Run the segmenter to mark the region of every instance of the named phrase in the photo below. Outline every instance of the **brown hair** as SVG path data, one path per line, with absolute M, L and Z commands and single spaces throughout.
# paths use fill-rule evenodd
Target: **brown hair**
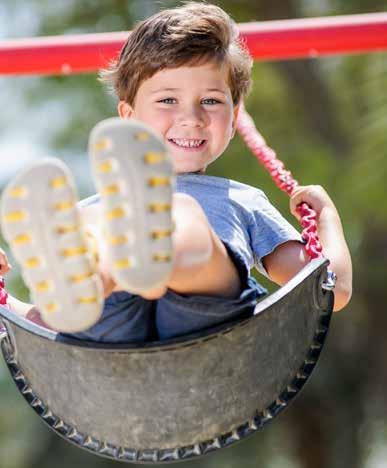
M 211 61 L 228 66 L 229 74 L 229 83 L 234 105 L 238 104 L 243 97 L 248 93 L 250 87 L 252 60 L 245 47 L 238 37 L 238 33 L 235 24 L 227 14 L 219 7 L 203 3 L 189 2 L 180 7 L 162 11 L 137 24 L 129 36 L 117 60 L 112 63 L 108 69 L 102 71 L 100 75 L 101 79 L 112 87 L 119 99 L 133 105 L 139 87 L 143 81 L 151 77 L 157 72 L 166 68 L 174 68 L 185 65 L 197 65 Z

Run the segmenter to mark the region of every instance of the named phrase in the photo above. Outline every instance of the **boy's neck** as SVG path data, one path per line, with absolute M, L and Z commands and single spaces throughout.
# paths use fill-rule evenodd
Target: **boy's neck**
M 185 172 L 177 173 L 177 175 L 186 175 L 190 174 L 199 175 L 204 175 L 205 173 L 205 169 L 199 169 L 201 170 L 190 172 Z

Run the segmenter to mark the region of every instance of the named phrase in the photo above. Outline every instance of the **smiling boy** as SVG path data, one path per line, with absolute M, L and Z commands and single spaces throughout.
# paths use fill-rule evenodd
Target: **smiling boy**
M 223 10 L 213 5 L 190 3 L 179 8 L 162 11 L 136 26 L 124 46 L 118 59 L 104 74 L 104 79 L 111 83 L 119 99 L 118 113 L 122 120 L 111 119 L 97 125 L 90 136 L 90 150 L 95 180 L 100 195 L 82 204 L 82 221 L 74 213 L 71 222 L 80 240 L 85 231 L 92 239 L 96 263 L 90 258 L 90 246 L 78 247 L 79 262 L 69 262 L 57 256 L 58 243 L 64 242 L 60 252 L 73 253 L 74 238 L 52 234 L 57 228 L 29 226 L 37 234 L 34 247 L 49 268 L 39 282 L 42 288 L 52 283 L 58 311 L 47 298 L 47 291 L 33 295 L 45 321 L 52 327 L 65 332 L 85 331 L 72 335 L 82 339 L 110 342 L 127 342 L 169 338 L 197 331 L 252 312 L 257 301 L 266 292 L 249 274 L 253 266 L 281 286 L 295 275 L 308 261 L 299 233 L 279 214 L 260 190 L 234 181 L 205 175 L 206 168 L 224 152 L 235 132 L 239 106 L 250 85 L 251 59 L 238 39 L 234 24 Z M 325 252 L 338 276 L 335 299 L 335 310 L 343 308 L 351 296 L 352 274 L 351 261 L 338 214 L 332 201 L 321 187 L 300 187 L 292 198 L 291 209 L 294 214 L 298 203 L 307 202 L 317 211 L 318 230 Z M 56 206 L 65 207 L 65 201 L 76 196 L 67 169 L 57 162 L 46 161 L 33 168 L 40 181 L 66 180 L 66 195 L 58 199 Z M 30 184 L 31 174 L 27 169 L 5 192 L 3 203 L 3 228 L 9 242 L 23 234 L 14 232 L 4 220 L 15 208 L 9 200 L 13 189 Z M 47 219 L 51 217 L 52 204 L 36 201 L 31 207 L 31 215 L 35 211 L 44 212 Z M 75 286 L 67 286 L 57 275 L 66 269 Z M 26 283 L 36 292 L 36 276 L 27 274 L 24 268 Z M 14 254 L 25 262 L 32 258 L 30 253 L 25 258 L 16 247 Z M 86 288 L 81 297 L 76 289 Z M 78 306 L 66 307 L 69 300 Z M 173 192 L 174 173 L 177 181 Z
M 173 161 L 174 168 L 176 173 L 205 172 L 207 166 L 220 156 L 224 152 L 235 132 L 235 127 L 238 110 L 238 106 L 234 106 L 233 100 L 228 80 L 228 69 L 227 65 L 220 66 L 215 62 L 205 62 L 199 65 L 193 66 L 186 65 L 176 68 L 163 69 L 142 83 L 138 90 L 133 105 L 122 99 L 117 106 L 120 117 L 138 119 L 153 128 L 162 138 Z

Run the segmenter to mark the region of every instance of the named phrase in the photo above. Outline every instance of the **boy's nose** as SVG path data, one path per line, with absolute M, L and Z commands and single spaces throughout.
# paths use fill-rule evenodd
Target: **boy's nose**
M 179 117 L 179 121 L 180 125 L 185 126 L 189 126 L 201 128 L 206 125 L 206 118 L 202 110 L 203 109 L 190 108 L 182 111 Z

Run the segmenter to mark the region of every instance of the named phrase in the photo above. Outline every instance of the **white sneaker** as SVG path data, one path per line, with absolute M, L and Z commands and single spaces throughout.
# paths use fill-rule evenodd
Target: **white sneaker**
M 101 281 L 95 270 L 95 265 L 88 251 L 77 205 L 77 195 L 70 171 L 61 161 L 53 158 L 46 158 L 38 161 L 26 169 L 7 185 L 2 195 L 1 218 L 2 232 L 10 247 L 15 258 L 21 266 L 23 279 L 30 290 L 32 301 L 38 307 L 45 322 L 55 330 L 65 332 L 75 332 L 85 330 L 97 322 L 102 312 L 103 302 L 103 291 Z
M 165 285 L 171 272 L 173 263 L 172 240 L 173 223 L 171 216 L 171 208 L 174 180 L 172 163 L 163 143 L 150 128 L 137 121 L 112 118 L 98 123 L 90 134 L 89 145 L 90 160 L 97 189 L 101 196 L 102 216 L 103 220 L 102 229 L 112 276 L 120 287 L 134 293 L 139 293 Z

